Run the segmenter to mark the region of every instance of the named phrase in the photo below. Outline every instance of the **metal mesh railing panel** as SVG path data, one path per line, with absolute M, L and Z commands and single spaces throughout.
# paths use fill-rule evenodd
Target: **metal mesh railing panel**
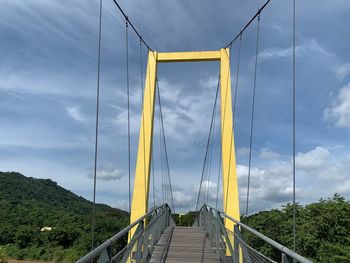
M 101 262 L 116 262 L 124 263 L 132 261 L 139 262 L 148 262 L 150 259 L 156 244 L 163 232 L 169 225 L 173 225 L 174 223 L 171 217 L 171 211 L 167 204 L 153 209 L 135 222 L 124 229 L 78 260 L 76 263 Z M 124 248 L 116 247 L 118 241 L 122 239 L 126 240 L 129 233 L 133 228 L 136 228 L 135 232 L 132 238 Z
M 250 246 L 246 243 L 240 235 L 240 234 L 235 233 L 227 229 L 226 230 L 227 234 L 229 238 L 229 240 L 233 241 L 232 243 L 232 247 L 234 247 L 234 258 L 238 261 L 236 262 L 251 263 L 275 263 L 277 262 L 267 257 Z

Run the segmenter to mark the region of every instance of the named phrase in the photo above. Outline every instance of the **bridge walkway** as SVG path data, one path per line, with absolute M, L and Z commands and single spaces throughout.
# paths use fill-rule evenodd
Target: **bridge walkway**
M 208 239 L 205 234 L 203 227 L 168 227 L 160 239 L 157 245 L 156 245 L 150 262 L 154 263 L 158 263 L 162 262 L 163 257 L 167 263 L 183 262 L 186 263 L 216 263 L 220 262 L 220 261 L 216 254 L 215 249 L 211 247 Z

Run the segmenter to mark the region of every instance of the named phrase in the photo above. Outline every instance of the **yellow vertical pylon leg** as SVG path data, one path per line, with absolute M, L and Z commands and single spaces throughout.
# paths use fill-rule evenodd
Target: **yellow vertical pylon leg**
M 236 168 L 234 138 L 233 127 L 232 104 L 231 87 L 230 67 L 229 48 L 221 49 L 220 78 L 221 90 L 220 88 L 221 106 L 221 125 L 222 147 L 222 166 L 223 188 L 223 209 L 226 214 L 240 221 L 240 218 L 238 184 L 236 170 Z M 235 223 L 230 220 L 225 220 L 225 227 L 233 232 Z M 233 245 L 233 236 L 231 242 Z
M 139 137 L 139 142 L 134 183 L 133 194 L 130 218 L 130 223 L 134 222 L 146 213 L 148 209 L 149 180 L 150 176 L 150 170 L 151 156 L 154 114 L 155 96 L 156 83 L 157 63 L 157 52 L 149 51 L 144 93 L 143 108 L 141 119 L 141 125 Z M 129 231 L 129 242 L 137 228 L 135 227 Z

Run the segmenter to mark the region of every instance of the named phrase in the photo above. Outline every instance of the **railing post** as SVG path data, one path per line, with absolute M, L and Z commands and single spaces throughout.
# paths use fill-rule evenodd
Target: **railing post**
M 112 252 L 111 247 L 108 247 L 104 250 L 103 250 L 97 262 L 98 263 L 110 263 L 112 258 Z
M 234 230 L 235 241 L 239 242 L 238 250 L 238 254 L 242 254 L 240 256 L 240 262 L 242 262 L 242 259 L 244 255 L 245 261 L 247 263 L 251 263 L 253 262 L 250 257 L 250 255 L 245 243 L 244 242 L 239 226 L 237 224 L 234 226 L 235 232 Z M 235 248 L 236 250 L 236 245 Z
M 164 229 L 168 226 L 170 225 L 170 215 L 171 217 L 170 213 L 170 209 L 168 207 L 164 208 L 166 209 L 166 224 Z
M 220 229 L 219 231 L 218 221 L 220 216 L 218 212 L 219 211 L 215 211 L 216 216 L 215 219 L 215 229 L 216 245 L 216 251 L 217 257 L 218 255 L 221 259 L 221 244 L 219 236 L 220 236 Z
M 235 224 L 233 233 L 234 245 L 234 261 L 235 263 L 239 263 L 240 261 L 240 254 L 239 243 L 236 233 L 237 230 L 238 232 L 238 228 Z
M 144 234 L 144 222 L 146 221 L 142 221 L 141 223 L 140 221 L 140 231 L 142 234 L 140 236 L 139 240 L 137 241 L 136 256 L 136 263 L 141 263 L 142 259 L 142 253 Z
M 233 250 L 232 244 L 230 240 L 225 227 L 223 222 L 221 218 L 220 217 L 219 223 L 222 230 L 222 233 L 226 241 L 226 255 L 227 253 L 228 252 L 230 253 L 230 257 L 233 259 L 234 259 L 233 256 L 234 251 Z M 228 247 L 228 251 L 227 250 Z
M 201 225 L 202 211 L 201 209 L 198 214 L 196 222 L 197 222 L 197 227 L 199 227 Z
M 282 254 L 282 263 L 293 263 L 293 259 L 285 254 L 283 252 Z

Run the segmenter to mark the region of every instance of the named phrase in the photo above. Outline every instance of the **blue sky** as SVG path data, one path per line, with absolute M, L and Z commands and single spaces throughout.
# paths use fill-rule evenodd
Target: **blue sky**
M 27 176 L 53 179 L 66 188 L 91 200 L 93 183 L 91 176 L 93 168 L 98 19 L 98 1 L 1 0 L 0 18 L 0 98 L 0 171 L 18 171 Z M 350 40 L 348 32 L 350 1 L 309 0 L 297 1 L 297 202 L 306 203 L 339 193 L 350 199 L 350 153 L 349 149 L 350 127 L 350 56 L 348 44 Z M 292 0 L 272 1 L 261 16 L 261 37 L 258 61 L 256 105 L 252 167 L 251 212 L 272 208 L 291 201 L 292 196 L 291 155 L 292 118 L 291 87 Z M 201 63 L 162 64 L 157 71 L 161 92 L 171 174 L 174 187 L 175 206 L 180 212 L 194 208 L 201 172 L 218 74 L 218 63 Z M 217 50 L 227 44 L 264 2 L 260 0 L 188 1 L 123 1 L 119 3 L 153 49 L 159 51 Z M 104 0 L 102 34 L 101 99 L 97 195 L 96 201 L 127 209 L 127 133 L 125 47 L 124 21 L 111 0 Z M 253 83 L 256 22 L 243 35 L 237 103 L 235 134 L 238 173 L 240 188 L 241 209 L 245 206 L 251 105 Z M 130 30 L 130 59 L 132 176 L 134 171 L 140 121 L 141 99 L 139 40 Z M 213 204 L 215 199 L 219 153 L 219 137 L 215 137 L 212 176 L 209 185 L 209 201 Z M 237 59 L 237 44 L 232 48 L 232 82 L 234 87 Z M 155 176 L 159 178 L 159 157 L 155 162 Z M 155 156 L 159 156 L 159 141 L 154 140 Z M 146 68 L 146 51 L 143 47 L 143 68 Z M 161 196 L 159 183 L 156 187 L 158 204 Z M 160 135 L 155 128 L 155 139 Z

